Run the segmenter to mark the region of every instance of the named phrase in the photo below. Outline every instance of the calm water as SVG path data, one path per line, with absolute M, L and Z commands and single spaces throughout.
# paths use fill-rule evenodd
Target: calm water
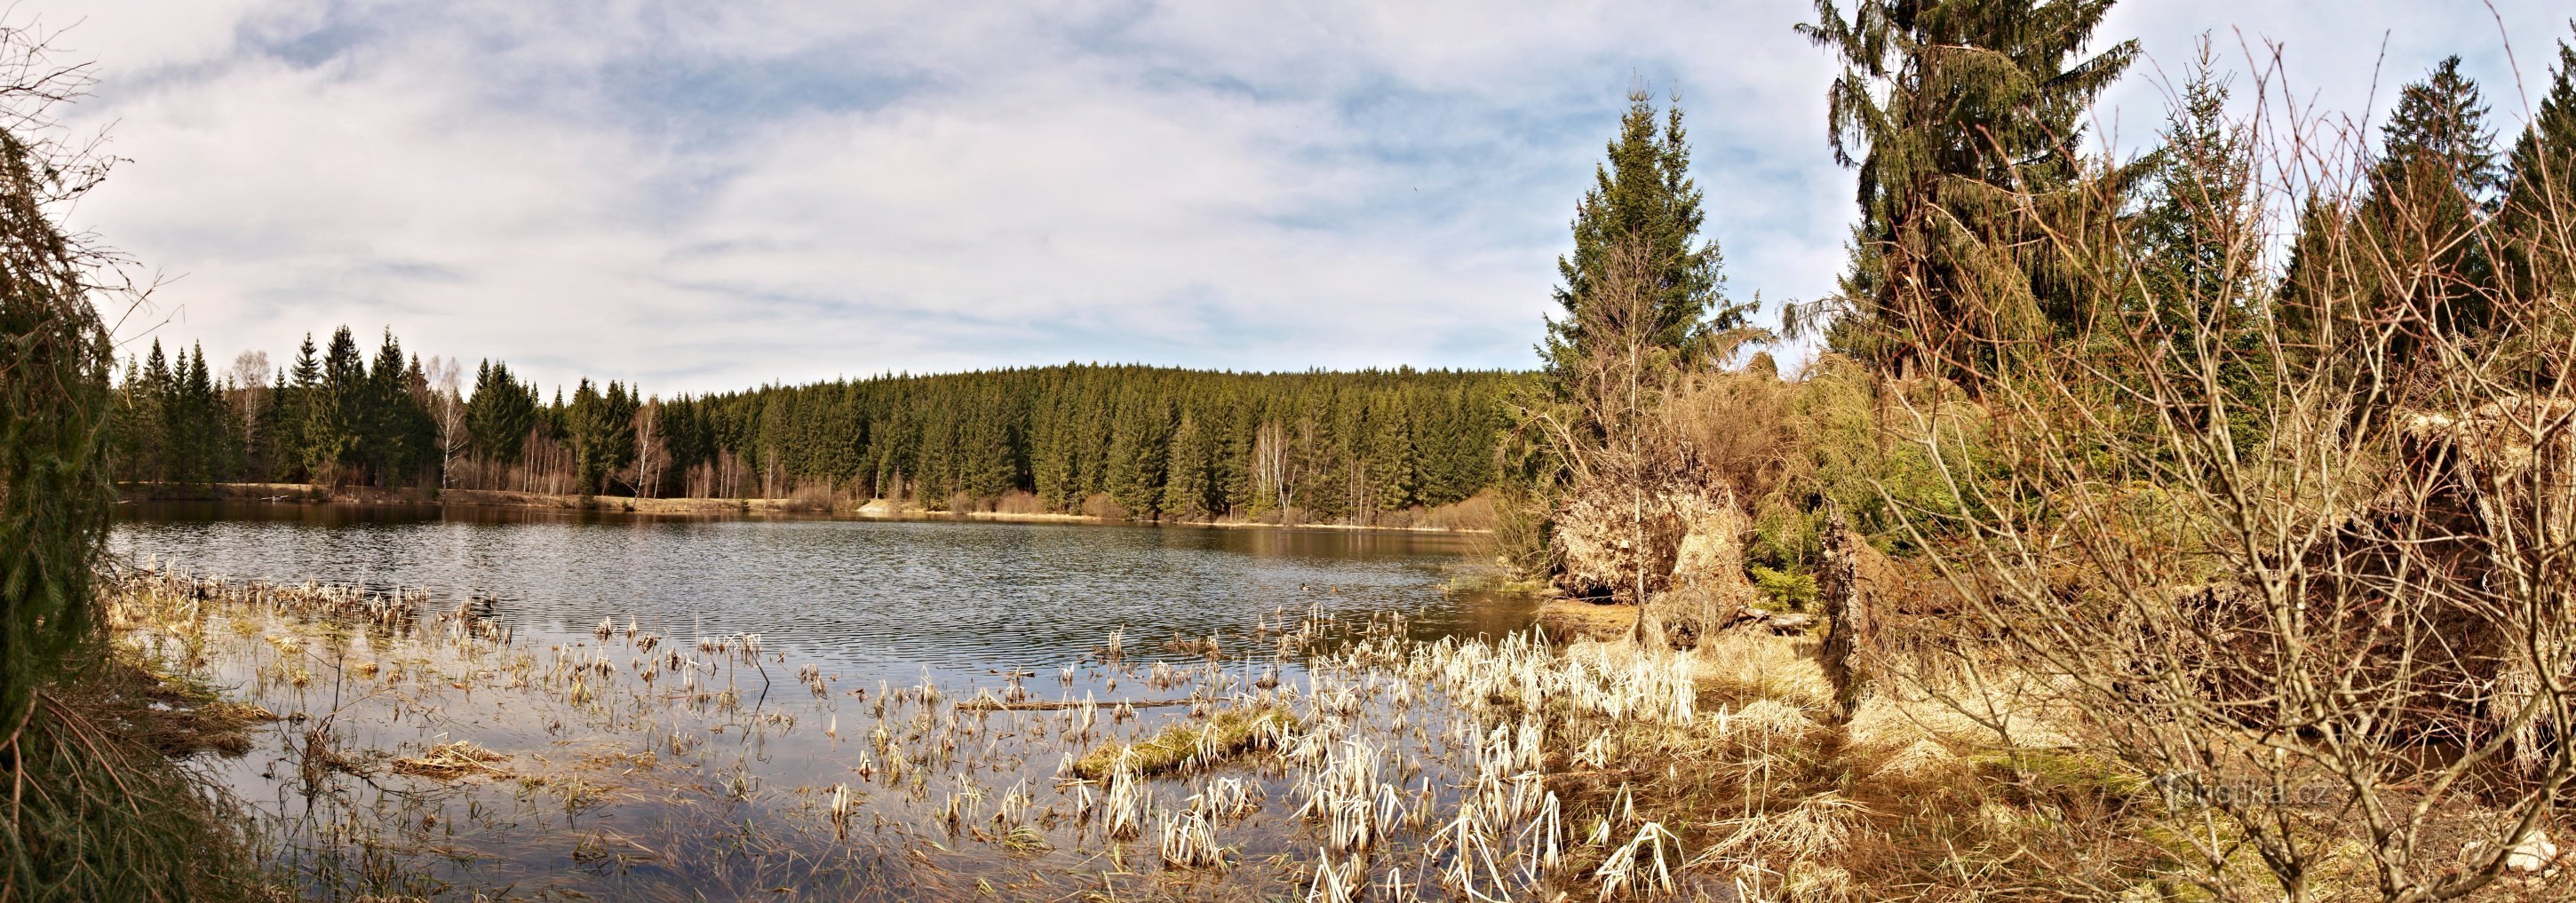
M 1095 648 L 1113 628 L 1125 627 L 1128 647 L 1152 656 L 1171 635 L 1237 635 L 1267 612 L 1403 610 L 1421 635 L 1497 635 L 1527 626 L 1528 603 L 1447 591 L 1444 585 L 1477 566 L 1471 538 L 1436 534 L 775 517 L 711 519 L 483 507 L 315 506 L 199 502 L 132 504 L 113 535 L 112 549 L 137 561 L 151 557 L 193 573 L 293 582 L 309 580 L 428 588 L 441 597 L 488 597 L 511 622 L 541 633 L 578 634 L 609 616 L 677 637 L 760 632 L 770 646 L 850 674 L 912 679 L 925 668 L 951 675 L 1065 665 Z

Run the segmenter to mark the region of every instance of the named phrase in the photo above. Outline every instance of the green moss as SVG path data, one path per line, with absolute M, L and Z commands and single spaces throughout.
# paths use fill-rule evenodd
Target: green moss
M 2017 778 L 2032 794 L 2044 796 L 2087 797 L 2107 801 L 2141 801 L 2159 798 L 2158 792 L 2148 780 L 2099 757 L 2079 752 L 2050 750 L 2022 750 L 1978 757 L 1975 761 L 1981 768 L 1998 775 Z
M 1076 762 L 1075 772 L 1086 779 L 1103 780 L 1119 766 L 1122 756 L 1132 750 L 1135 755 L 1128 765 L 1140 776 L 1177 771 L 1196 757 L 1201 763 L 1242 753 L 1265 741 L 1275 733 L 1300 727 L 1298 721 L 1286 711 L 1272 706 L 1250 710 L 1226 709 L 1209 718 L 1177 721 L 1148 739 L 1131 745 L 1108 741 L 1090 751 Z

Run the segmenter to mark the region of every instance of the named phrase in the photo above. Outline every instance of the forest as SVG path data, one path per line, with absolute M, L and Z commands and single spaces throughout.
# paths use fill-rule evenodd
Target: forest
M 468 388 L 460 361 L 408 355 L 389 330 L 371 357 L 344 326 L 320 350 L 308 335 L 291 364 L 271 371 L 264 353 L 244 353 L 219 372 L 198 347 L 167 356 L 159 343 L 121 367 L 113 429 L 119 480 L 149 484 L 286 483 L 703 498 L 893 499 L 934 509 L 1107 514 L 1138 519 L 1313 518 L 1372 524 L 1392 513 L 1459 503 L 1492 484 L 1505 395 L 1528 380 L 1521 373 L 1412 370 L 1257 374 L 1078 364 L 941 375 L 892 376 L 661 399 L 623 383 L 580 380 L 568 398 L 559 386 L 550 398 L 499 362 L 477 362 Z

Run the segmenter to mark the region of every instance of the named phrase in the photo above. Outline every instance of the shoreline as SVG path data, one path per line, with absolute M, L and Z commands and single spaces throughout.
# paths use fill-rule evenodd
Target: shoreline
M 313 505 L 386 505 L 498 507 L 625 513 L 659 516 L 707 516 L 796 514 L 871 520 L 975 520 L 1009 523 L 1032 523 L 1161 525 L 1237 529 L 1303 529 L 1475 536 L 1492 534 L 1490 529 L 1419 526 L 1367 525 L 1326 522 L 1284 524 L 1253 521 L 1112 519 L 1090 514 L 937 510 L 878 498 L 855 504 L 792 498 L 645 498 L 524 492 L 511 490 L 335 488 L 312 484 L 263 483 L 167 484 L 118 484 L 122 503 L 199 501 Z

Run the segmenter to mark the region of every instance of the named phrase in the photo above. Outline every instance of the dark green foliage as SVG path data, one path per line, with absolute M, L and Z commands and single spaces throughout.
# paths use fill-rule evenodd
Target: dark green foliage
M 622 383 L 579 382 L 568 401 L 559 389 L 550 404 L 501 362 L 481 364 L 464 415 L 470 474 L 447 474 L 451 487 L 693 497 L 783 496 L 802 491 L 909 499 L 942 506 L 959 497 L 980 504 L 1028 492 L 1048 511 L 1080 511 L 1089 498 L 1106 494 L 1132 517 L 1276 516 L 1280 501 L 1251 477 L 1255 434 L 1266 425 L 1292 442 L 1290 505 L 1306 516 L 1367 520 L 1382 512 L 1458 502 L 1490 485 L 1501 394 L 1525 378 L 1511 373 L 1397 370 L 1350 373 L 1243 374 L 1129 366 L 1062 366 L 934 376 L 896 376 L 660 400 L 650 430 L 639 429 L 647 395 Z M 318 358 L 310 341 L 257 424 L 226 421 L 226 395 L 243 389 L 199 384 L 200 356 L 129 366 L 118 417 L 120 470 L 128 480 L 315 481 L 349 484 L 441 486 L 431 391 L 419 366 L 388 333 L 372 368 L 359 359 L 353 337 L 343 328 Z M 245 455 L 232 438 L 167 455 L 161 449 L 173 403 L 204 412 L 214 434 L 261 436 L 295 455 Z
M 1749 305 L 1730 305 L 1721 297 L 1722 263 L 1716 243 L 1699 241 L 1704 197 L 1687 174 L 1689 153 L 1678 105 L 1659 124 L 1648 94 L 1632 90 L 1629 108 L 1572 223 L 1575 252 L 1558 263 L 1563 281 L 1555 293 L 1563 312 L 1548 321 L 1542 386 L 1511 399 L 1511 441 L 1497 459 L 1516 486 L 1504 499 L 1535 508 L 1505 513 L 1505 518 L 1534 528 L 1504 530 L 1501 557 L 1520 563 L 1557 562 L 1562 556 L 1510 544 L 1542 539 L 1563 522 L 1569 496 L 1618 497 L 1638 511 L 1698 479 L 1686 454 L 1657 430 L 1654 412 L 1678 376 L 1722 361 L 1738 342 Z M 1351 426 L 1360 441 L 1389 447 L 1372 470 L 1342 475 L 1356 482 L 1398 487 L 1413 480 L 1412 465 L 1394 448 L 1411 425 L 1396 417 Z
M 1833 0 L 1817 0 L 1818 22 L 1799 26 L 1800 32 L 1837 56 L 1845 68 L 1828 91 L 1829 140 L 1838 162 L 1857 168 L 1860 221 L 1854 228 L 1852 262 L 1837 297 L 1799 311 L 1786 322 L 1792 334 L 1821 330 L 1834 348 L 1884 369 L 1930 368 L 1958 375 L 2021 341 L 2081 332 L 2099 311 L 2061 268 L 2081 264 L 2048 253 L 2037 226 L 2068 236 L 2104 228 L 2132 172 L 2089 168 L 2077 154 L 2085 110 L 2125 71 L 2139 50 L 2127 41 L 2087 58 L 2081 55 L 2113 0 L 1858 0 L 1848 19 Z
M 1029 492 L 1049 511 L 1080 511 L 1086 498 L 1105 493 L 1132 517 L 1266 516 L 1278 513 L 1277 490 L 1252 479 L 1251 457 L 1264 426 L 1283 438 L 1291 480 L 1289 504 L 1309 516 L 1344 518 L 1385 510 L 1459 502 L 1490 484 L 1501 393 L 1525 378 L 1509 373 L 1398 370 L 1349 373 L 1243 374 L 1131 366 L 1068 365 L 936 376 L 896 376 L 665 400 L 663 415 L 670 465 L 668 495 L 718 495 L 725 462 L 734 459 L 763 493 L 814 487 L 861 497 L 909 498 L 944 505 L 953 495 L 985 500 L 1009 492 Z
M 2206 42 L 2201 57 L 2165 127 L 2164 144 L 2147 159 L 2144 205 L 2133 226 L 2144 278 L 2143 300 L 2176 334 L 2192 325 L 2190 305 L 2174 303 L 2180 299 L 2206 299 L 2220 304 L 2240 323 L 2256 302 L 2255 270 L 2243 264 L 2257 252 L 2250 165 L 2245 139 L 2227 117 L 2228 86 L 2214 71 Z
M 60 233 L 41 203 L 56 173 L 39 165 L 34 150 L 14 136 L 0 131 L 0 736 L 14 735 L 26 722 L 40 685 L 55 676 L 78 647 L 96 640 L 96 615 L 92 604 L 91 569 L 106 535 L 113 496 L 106 465 L 112 403 L 108 372 L 113 362 L 108 335 L 86 293 L 79 250 Z
M 466 414 L 471 453 L 490 460 L 510 461 L 518 459 L 522 448 L 538 421 L 539 397 L 535 386 L 520 384 L 505 364 L 486 360 L 479 365 Z
M 398 342 L 387 329 L 376 358 L 366 377 L 363 401 L 355 416 L 364 429 L 352 454 L 362 468 L 358 479 L 371 485 L 390 486 L 415 484 L 437 485 L 434 476 L 421 483 L 421 475 L 435 470 L 435 427 L 428 409 L 426 379 L 415 358 L 407 361 Z
M 1780 570 L 1754 563 L 1747 570 L 1756 587 L 1772 609 L 1782 611 L 1813 611 L 1818 597 L 1818 586 L 1813 574 Z
M 2420 338 L 2427 332 L 2474 334 L 2485 322 L 2495 263 L 2476 236 L 2502 184 L 2492 133 L 2485 124 L 2486 110 L 2475 83 L 2459 72 L 2459 57 L 2442 60 L 2424 81 L 2405 86 L 2385 131 L 2385 146 L 2371 173 L 2368 192 L 2357 207 L 2355 225 L 2377 259 L 2363 270 L 2377 316 L 2396 325 L 2401 335 Z M 2397 349 L 2402 359 L 2410 341 Z
M 2254 416 L 2266 391 L 2257 364 L 2271 353 L 2265 337 L 2271 297 L 2261 261 L 2263 237 L 2252 192 L 2252 161 L 2245 136 L 2227 116 L 2228 86 L 2217 72 L 2207 39 L 2164 131 L 2164 144 L 2144 161 L 2143 206 L 2129 224 L 2129 253 L 2135 255 L 2136 295 L 2127 323 L 2155 333 L 2147 344 L 2164 347 L 2175 372 L 2196 373 L 2214 367 L 2224 410 L 2194 412 L 2193 422 L 2228 421 L 2245 444 L 2255 440 Z
M 611 477 L 633 463 L 636 456 L 634 416 L 639 402 L 618 383 L 611 381 L 605 393 L 599 392 L 588 379 L 579 382 L 570 406 L 562 412 L 566 435 L 572 447 L 577 484 L 581 493 L 590 494 L 605 491 Z
M 2518 139 L 2508 159 L 2510 186 L 2496 221 L 2502 235 L 2500 268 L 2515 297 L 2530 299 L 2548 297 L 2557 292 L 2576 291 L 2576 237 L 2568 231 L 2576 226 L 2551 214 L 2576 208 L 2576 47 L 2563 40 L 2557 44 L 2557 58 L 2549 90 L 2542 99 L 2537 114 Z
M 309 391 L 305 407 L 303 457 L 312 481 L 336 485 L 347 482 L 345 470 L 360 457 L 359 445 L 366 434 L 367 420 L 366 367 L 349 329 L 344 326 L 335 332 L 322 364 L 318 383 Z
M 1659 116 L 1649 93 L 1633 90 L 1617 136 L 1607 145 L 1607 160 L 1596 168 L 1596 183 L 1578 203 L 1573 225 L 1575 250 L 1557 261 L 1562 281 L 1554 295 L 1564 314 L 1550 321 L 1543 353 L 1553 372 L 1562 372 L 1587 351 L 1584 310 L 1612 279 L 1613 248 L 1626 241 L 1643 247 L 1652 284 L 1652 323 L 1642 325 L 1655 344 L 1682 351 L 1685 366 L 1705 355 L 1716 332 L 1740 328 L 1751 305 L 1729 305 L 1723 297 L 1722 257 L 1717 242 L 1700 238 L 1705 216 L 1703 193 L 1689 174 L 1690 152 L 1678 103 Z

